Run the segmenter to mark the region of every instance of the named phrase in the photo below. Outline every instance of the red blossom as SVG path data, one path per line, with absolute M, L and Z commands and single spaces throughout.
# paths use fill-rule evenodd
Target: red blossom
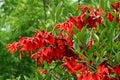
M 96 22 L 99 22 L 97 23 L 102 24 L 102 18 L 100 17 L 98 18 L 96 18 Z
M 54 54 L 53 51 L 52 47 L 46 47 L 48 48 L 43 48 L 45 49 L 40 50 L 34 54 L 32 55 L 32 59 L 33 57 L 36 63 L 37 66 L 40 61 L 40 64 L 43 64 L 45 60 L 46 61 L 49 63 L 53 62 L 52 61 L 52 57 L 53 55 L 51 54 Z
M 28 37 L 21 37 L 19 41 L 17 42 L 13 42 L 12 44 L 8 44 L 7 47 L 9 52 L 14 53 L 14 51 L 20 51 L 20 58 L 22 55 L 24 50 L 25 51 L 27 55 L 29 51 L 30 51 L 32 55 L 32 52 L 36 50 L 45 46 L 54 44 L 55 40 L 55 37 L 51 34 L 48 33 L 44 31 L 39 31 L 41 32 L 36 32 L 32 38 Z
M 117 10 L 120 6 L 119 2 L 116 2 L 112 4 L 112 7 Z
M 97 69 L 98 70 L 98 74 L 99 73 L 102 75 L 109 75 L 108 67 L 107 67 L 104 65 L 99 65 Z
M 111 13 L 107 12 L 106 16 L 108 20 L 112 22 L 114 18 L 114 17 Z
M 85 70 L 83 74 L 84 75 L 76 74 L 77 77 L 77 80 L 93 80 L 92 77 L 91 73 L 90 72 Z
M 74 74 L 78 73 L 79 75 L 79 72 L 82 73 L 86 70 L 87 70 L 85 66 L 83 65 L 85 64 L 77 64 L 76 60 L 73 58 L 67 58 L 65 62 L 67 63 L 63 64 L 63 66 L 67 68 L 69 73 L 76 73 Z
M 101 80 L 100 77 L 101 76 L 97 73 L 93 73 L 95 74 L 92 74 L 92 79 L 95 80 Z
M 72 28 L 74 24 L 75 23 L 70 20 L 72 19 L 70 19 L 66 21 L 61 24 L 59 24 L 55 25 L 54 29 L 60 28 L 60 33 L 62 36 L 62 32 L 65 31 L 69 36 L 73 30 Z
M 8 52 L 12 53 L 13 55 L 14 53 L 14 52 L 18 50 L 19 43 L 17 42 L 13 42 L 12 44 L 8 44 L 6 47 L 8 48 Z
M 32 56 L 34 59 L 36 63 L 37 66 L 40 61 L 40 64 L 43 64 L 45 60 L 46 61 L 49 63 L 53 62 L 52 61 L 60 60 L 63 61 L 61 60 L 65 58 L 63 57 L 71 57 L 71 56 L 75 58 L 76 58 L 76 54 L 71 50 L 69 49 L 72 48 L 73 43 L 72 42 L 69 38 L 63 36 L 59 38 L 55 38 L 55 43 L 51 45 L 45 47 L 34 54 Z
M 89 17 L 84 20 L 84 24 L 88 24 L 87 28 L 97 28 L 97 23 L 96 25 L 97 21 L 100 25 L 102 22 L 102 18 L 99 16 L 103 13 L 101 12 L 97 11 L 99 12 L 96 11 L 94 12 L 92 12 Z
M 85 70 L 86 73 L 83 74 L 83 80 L 92 80 L 92 76 L 89 71 L 86 72 Z
M 82 13 L 80 16 L 76 16 L 75 19 L 75 25 L 78 30 L 81 30 L 84 26 L 84 18 L 86 14 L 86 12 Z
M 114 73 L 120 76 L 120 65 L 113 67 Z
M 76 62 L 75 59 L 71 58 L 72 59 L 67 59 L 66 62 L 67 63 L 63 65 L 68 69 L 68 72 L 73 73 L 74 69 L 75 71 L 74 67 L 76 66 Z
M 73 27 L 75 24 L 75 27 L 79 30 L 83 30 L 81 29 L 85 26 L 84 25 L 88 24 L 87 28 L 97 28 L 97 24 L 95 23 L 99 22 L 97 23 L 102 24 L 102 18 L 100 17 L 102 13 L 103 15 L 103 11 L 99 8 L 97 8 L 95 12 L 92 7 L 91 9 L 89 6 L 83 5 L 78 7 L 80 11 L 82 11 L 81 15 L 73 17 L 71 17 L 67 20 L 61 24 L 59 24 L 55 25 L 54 29 L 56 29 L 60 28 L 60 32 L 59 32 L 62 37 L 63 35 L 63 31 L 65 31 L 68 35 L 69 37 L 73 31 Z M 89 11 L 89 16 L 87 14 L 87 11 Z M 88 16 L 87 18 L 84 17 Z

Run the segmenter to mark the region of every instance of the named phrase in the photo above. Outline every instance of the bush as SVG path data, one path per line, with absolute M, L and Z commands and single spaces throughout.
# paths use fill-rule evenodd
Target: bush
M 68 79 L 69 80 L 75 79 L 80 80 L 113 80 L 120 79 L 120 58 L 119 60 L 120 52 L 119 47 L 120 45 L 119 40 L 120 18 L 119 1 L 117 1 L 111 4 L 109 1 L 105 1 L 109 4 L 109 3 L 112 5 L 106 6 L 102 6 L 102 8 L 99 6 L 103 3 L 99 1 L 100 5 L 97 4 L 95 7 L 81 4 L 81 5 L 77 7 L 80 12 L 78 16 L 70 16 L 67 20 L 60 24 L 56 24 L 50 32 L 43 30 L 39 31 L 35 31 L 34 35 L 31 37 L 21 37 L 19 41 L 7 45 L 8 51 L 13 54 L 18 50 L 19 54 L 21 60 L 24 53 L 30 57 L 31 60 L 33 58 L 36 63 L 37 67 L 38 65 L 37 71 L 41 73 L 42 74 L 38 74 L 39 78 L 39 79 L 48 80 L 53 79 L 64 80 Z M 36 77 L 32 76 L 30 77 L 33 79 Z M 97 2 L 93 3 L 96 4 Z

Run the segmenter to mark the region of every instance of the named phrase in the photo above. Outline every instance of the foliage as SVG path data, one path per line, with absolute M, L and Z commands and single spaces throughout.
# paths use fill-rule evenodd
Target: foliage
M 5 2 L 4 3 L 1 8 L 1 18 L 2 16 L 1 23 L 1 31 L 2 31 L 0 35 L 6 35 L 9 34 L 9 36 L 5 38 L 2 36 L 0 41 L 3 46 L 5 46 L 8 40 L 13 43 L 7 45 L 8 51 L 15 55 L 5 54 L 1 54 L 1 57 L 7 56 L 8 58 L 4 59 L 3 57 L 0 62 L 4 63 L 8 61 L 12 60 L 11 63 L 7 63 L 0 67 L 2 69 L 10 64 L 11 69 L 7 69 L 1 70 L 4 72 L 0 73 L 0 74 L 7 73 L 7 74 L 1 76 L 1 79 L 6 79 L 6 77 L 14 78 L 23 80 L 23 79 L 27 80 L 28 79 L 37 80 L 41 79 L 46 80 L 53 80 L 55 79 L 62 80 L 66 79 L 71 80 L 75 79 L 82 80 L 80 79 L 93 80 L 103 80 L 107 79 L 111 80 L 111 79 L 115 80 L 120 78 L 120 69 L 119 63 L 120 65 L 119 55 L 120 57 L 119 50 L 119 28 L 120 24 L 119 5 L 119 1 L 116 2 L 111 0 L 111 1 L 104 0 L 105 5 L 103 7 L 101 0 L 97 0 L 95 1 L 91 0 L 88 2 L 84 2 L 87 0 L 80 1 L 80 6 L 78 8 L 79 11 L 76 11 L 77 3 L 75 7 L 71 7 L 70 5 L 75 4 L 65 1 L 56 1 L 52 7 L 52 3 L 48 2 L 45 0 L 44 5 L 44 21 L 38 19 L 43 18 L 43 16 L 40 17 L 41 13 L 39 13 L 40 8 L 41 2 L 36 0 L 37 1 L 26 1 L 28 0 L 18 1 L 7 0 L 1 2 Z M 20 37 L 20 40 L 18 40 L 18 36 L 32 36 L 31 31 L 36 30 L 33 37 Z M 36 72 L 35 68 L 34 62 L 31 57 L 35 60 L 37 66 L 39 66 Z M 1 53 L 6 53 L 6 49 L 2 46 L 3 50 Z M 11 2 L 12 6 L 8 7 L 7 3 Z M 90 3 L 89 6 L 83 5 L 81 4 L 87 4 Z M 18 60 L 18 53 L 20 56 L 20 61 Z M 55 25 L 57 23 L 61 22 L 64 21 L 63 23 Z M 21 15 L 22 12 L 26 15 Z M 67 15 L 70 18 L 66 18 Z M 39 28 L 38 25 L 42 25 Z M 19 42 L 13 42 L 14 40 Z M 16 50 L 17 54 L 14 54 Z M 10 72 L 13 72 L 10 76 Z M 13 33 L 18 35 L 13 35 Z M 40 29 L 41 31 L 37 31 Z M 9 71 L 3 71 L 5 70 Z M 63 8 L 68 8 L 66 9 Z M 10 11 L 8 12 L 5 11 Z M 51 27 L 54 26 L 56 27 Z

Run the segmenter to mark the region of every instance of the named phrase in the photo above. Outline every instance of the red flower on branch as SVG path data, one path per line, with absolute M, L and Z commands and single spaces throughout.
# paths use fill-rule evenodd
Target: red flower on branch
M 97 24 L 95 23 L 99 22 L 97 23 L 102 24 L 102 18 L 99 16 L 104 13 L 103 12 L 99 10 L 99 11 L 92 12 L 89 17 L 84 20 L 84 24 L 88 24 L 87 28 L 97 28 Z
M 51 45 L 45 47 L 39 50 L 39 51 L 32 55 L 32 56 L 34 59 L 36 63 L 37 66 L 40 61 L 40 64 L 43 64 L 45 60 L 46 61 L 49 63 L 52 63 L 50 62 L 58 60 L 62 61 L 64 58 L 65 57 L 71 57 L 71 56 L 75 58 L 77 57 L 75 53 L 71 50 L 69 49 L 72 48 L 73 43 L 72 42 L 69 38 L 63 36 L 59 38 L 55 38 L 55 43 Z
M 44 31 L 42 31 L 38 33 L 37 31 L 32 38 L 28 37 L 21 37 L 19 41 L 17 42 L 13 42 L 12 44 L 8 44 L 7 47 L 9 52 L 14 53 L 14 51 L 19 51 L 20 53 L 20 55 L 21 57 L 24 51 L 25 51 L 27 55 L 29 51 L 30 51 L 32 55 L 32 52 L 38 49 L 49 45 L 53 45 L 55 41 L 55 37 L 51 34 L 48 33 Z
M 8 48 L 8 52 L 12 53 L 13 55 L 14 53 L 14 52 L 18 50 L 19 48 L 18 49 L 19 43 L 18 42 L 14 42 L 11 44 L 9 44 L 5 47 Z
M 87 70 L 87 69 L 83 63 L 79 64 L 77 64 L 76 60 L 73 58 L 67 58 L 65 62 L 66 63 L 62 65 L 67 68 L 69 73 L 73 73 L 74 74 L 78 73 L 79 75 L 79 72 L 82 73 L 86 70 Z
M 104 75 L 109 75 L 108 67 L 107 67 L 104 65 L 99 65 L 97 69 L 99 74 Z
M 60 28 L 60 34 L 62 35 L 63 30 L 64 31 L 69 35 L 72 33 L 73 29 L 72 28 L 74 24 L 70 19 L 66 21 L 61 24 L 59 24 L 55 25 L 54 29 L 56 29 Z
M 78 30 L 82 30 L 82 29 L 84 26 L 84 17 L 86 16 L 86 12 L 83 12 L 80 16 L 76 16 L 75 19 L 75 25 Z

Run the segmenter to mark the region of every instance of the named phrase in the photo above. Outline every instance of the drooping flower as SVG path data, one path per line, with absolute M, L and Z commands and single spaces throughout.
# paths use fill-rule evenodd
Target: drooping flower
M 77 73 L 82 72 L 86 69 L 85 68 L 83 64 L 77 64 L 76 60 L 73 58 L 67 58 L 65 62 L 67 63 L 63 64 L 63 66 L 67 68 L 69 73 L 74 73 L 77 74 L 75 73 L 79 72 Z
M 51 45 L 44 47 L 38 51 L 34 54 L 33 53 L 32 57 L 35 61 L 37 66 L 39 64 L 37 63 L 43 64 L 45 60 L 46 61 L 49 63 L 53 62 L 51 61 L 56 61 L 57 60 L 61 61 L 65 58 L 63 57 L 71 57 L 71 56 L 75 58 L 76 58 L 76 54 L 69 48 L 72 48 L 73 43 L 72 42 L 70 39 L 70 38 L 64 36 L 60 36 L 62 37 L 55 38 L 55 43 Z
M 72 28 L 74 24 L 70 19 L 66 21 L 61 24 L 59 24 L 55 25 L 54 29 L 56 29 L 60 28 L 60 34 L 61 36 L 63 31 L 64 31 L 69 35 L 72 33 L 73 29 Z
M 75 19 L 75 25 L 78 30 L 82 30 L 82 29 L 84 26 L 84 17 L 86 16 L 86 12 L 82 13 L 80 16 L 76 16 Z
M 12 44 L 8 44 L 6 47 L 8 48 L 8 52 L 12 53 L 13 55 L 14 53 L 14 52 L 18 50 L 19 48 L 18 49 L 19 43 L 17 42 L 13 42 Z
M 98 12 L 96 11 L 94 12 L 92 12 L 89 17 L 84 20 L 84 24 L 88 24 L 87 28 L 97 28 L 97 23 L 96 25 L 97 21 L 100 25 L 102 22 L 102 18 L 99 16 L 104 13 L 100 12 L 99 10 Z
M 18 42 L 14 42 L 11 44 L 9 44 L 7 45 L 8 51 L 12 53 L 12 55 L 15 51 L 19 51 L 20 52 L 20 56 L 21 58 L 24 51 L 25 51 L 27 55 L 30 50 L 31 55 L 30 53 L 31 56 L 32 52 L 38 49 L 49 45 L 53 45 L 55 41 L 55 37 L 51 34 L 48 33 L 44 31 L 39 31 L 41 32 L 36 32 L 33 37 L 21 37 L 19 41 Z

